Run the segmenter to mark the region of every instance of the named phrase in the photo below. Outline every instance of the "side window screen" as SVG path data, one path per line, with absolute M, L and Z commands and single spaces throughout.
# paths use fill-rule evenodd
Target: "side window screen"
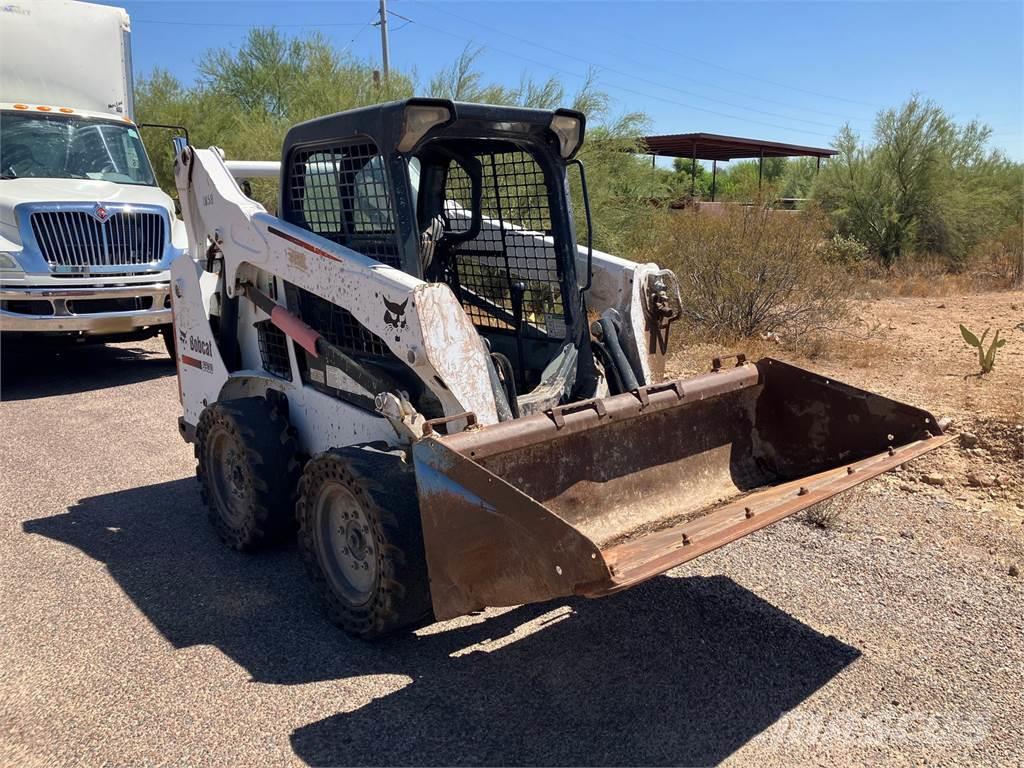
M 481 229 L 474 238 L 460 243 L 452 249 L 453 263 L 448 280 L 469 316 L 478 327 L 510 331 L 514 326 L 511 286 L 515 282 L 522 283 L 526 332 L 560 340 L 566 335 L 566 317 L 562 283 L 551 228 L 548 189 L 542 169 L 525 151 L 478 154 L 482 172 Z M 463 232 L 471 229 L 471 181 L 463 168 L 452 160 L 447 173 L 445 187 L 445 218 L 448 231 Z
M 401 266 L 396 243 L 394 218 L 388 179 L 383 161 L 375 145 L 365 139 L 356 142 L 297 150 L 293 153 L 289 164 L 288 207 L 286 219 L 290 222 L 372 258 L 395 267 Z

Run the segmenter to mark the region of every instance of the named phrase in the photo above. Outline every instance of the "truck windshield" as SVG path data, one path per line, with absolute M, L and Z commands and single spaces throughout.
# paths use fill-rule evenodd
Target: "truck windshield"
M 127 123 L 66 116 L 5 112 L 0 121 L 0 178 L 63 178 L 86 179 L 141 185 L 155 185 L 154 175 L 136 127 Z

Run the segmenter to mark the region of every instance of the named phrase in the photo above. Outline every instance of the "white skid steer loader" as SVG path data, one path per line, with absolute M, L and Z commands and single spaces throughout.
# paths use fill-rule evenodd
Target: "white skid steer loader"
M 415 99 L 336 114 L 294 126 L 285 138 L 280 175 L 280 219 L 243 194 L 218 150 L 177 145 L 176 182 L 193 252 L 173 263 L 173 303 L 184 438 L 195 444 L 201 490 L 214 525 L 227 543 L 243 551 L 275 542 L 295 529 L 310 573 L 336 624 L 364 639 L 481 609 L 574 595 L 601 596 L 623 590 L 873 477 L 946 442 L 931 414 L 774 360 L 715 360 L 707 373 L 687 380 L 661 381 L 670 323 L 679 315 L 678 285 L 672 272 L 603 254 L 576 243 L 566 175 L 585 136 L 583 114 Z

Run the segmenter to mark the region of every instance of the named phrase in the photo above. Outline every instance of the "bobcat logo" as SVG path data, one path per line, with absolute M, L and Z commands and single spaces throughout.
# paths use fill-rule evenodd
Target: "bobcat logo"
M 407 328 L 407 321 L 405 317 L 406 310 L 409 300 L 408 296 L 401 304 L 394 303 L 382 296 L 385 307 L 384 320 L 385 325 L 390 329 L 394 331 L 398 331 Z M 396 342 L 399 338 L 396 333 Z

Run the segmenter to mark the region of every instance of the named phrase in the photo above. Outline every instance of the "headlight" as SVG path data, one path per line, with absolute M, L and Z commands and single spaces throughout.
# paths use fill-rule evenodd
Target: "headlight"
M 404 111 L 403 127 L 402 134 L 397 146 L 399 152 L 409 152 L 430 129 L 438 125 L 448 122 L 452 119 L 452 113 L 448 106 L 428 104 L 410 104 Z
M 0 271 L 7 272 L 19 272 L 23 271 L 22 269 L 12 254 L 5 252 L 0 252 Z
M 578 150 L 582 143 L 583 135 L 583 121 L 580 116 L 559 111 L 551 118 L 550 129 L 558 136 L 560 144 L 560 154 L 565 159 L 570 159 Z

